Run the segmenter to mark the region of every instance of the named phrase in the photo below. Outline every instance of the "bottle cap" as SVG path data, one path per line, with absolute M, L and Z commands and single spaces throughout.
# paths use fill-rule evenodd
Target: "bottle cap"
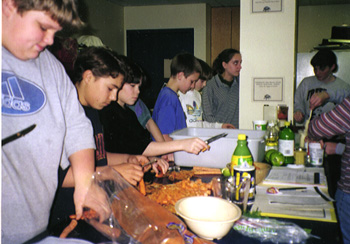
M 286 121 L 285 124 L 285 126 L 290 126 L 290 122 Z
M 246 140 L 246 135 L 244 134 L 238 134 L 238 140 Z

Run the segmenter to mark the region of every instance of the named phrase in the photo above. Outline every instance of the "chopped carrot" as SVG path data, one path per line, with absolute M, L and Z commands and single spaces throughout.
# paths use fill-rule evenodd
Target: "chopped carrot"
M 210 150 L 210 146 L 208 144 L 208 146 L 202 149 L 201 152 L 206 152 L 204 151 Z
M 74 214 L 73 214 L 68 217 L 71 219 L 76 219 L 76 215 Z
M 144 179 L 141 179 L 140 183 L 139 181 L 139 190 L 141 194 L 146 195 L 146 188 L 145 184 Z
M 78 222 L 76 219 L 72 219 L 69 225 L 64 229 L 59 237 L 61 238 L 65 238 L 73 231 L 76 226 L 77 226 Z
M 163 172 L 161 167 L 159 165 L 157 166 L 158 172 L 156 175 L 156 177 L 160 178 L 164 176 L 164 172 Z

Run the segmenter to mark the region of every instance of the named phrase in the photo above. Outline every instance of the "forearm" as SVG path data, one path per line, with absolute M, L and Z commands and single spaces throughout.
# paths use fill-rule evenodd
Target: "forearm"
M 67 177 L 68 182 L 66 183 L 73 183 L 68 181 L 73 180 L 74 182 L 74 186 L 77 187 L 86 187 L 90 185 L 91 178 L 95 170 L 95 164 L 94 157 L 95 157 L 94 153 L 95 149 L 86 149 L 77 152 L 73 154 L 69 157 L 71 164 L 70 170 L 68 171 L 67 175 L 70 174 L 70 176 L 66 176 L 65 181 L 64 179 L 65 182 Z
M 173 139 L 167 134 L 163 134 L 163 136 L 166 142 L 167 141 L 173 141 Z
M 74 192 L 73 199 L 74 197 L 75 212 L 78 220 L 82 217 L 84 203 L 85 202 L 88 191 L 91 186 L 92 176 L 94 172 L 95 168 L 94 156 L 95 149 L 85 149 L 76 152 L 72 154 L 69 158 L 73 175 L 74 181 Z
M 147 147 L 143 153 L 142 155 L 147 156 L 157 156 L 174 152 L 184 150 L 184 149 L 180 141 L 176 141 L 172 140 L 173 141 L 159 142 L 151 142 Z
M 147 130 L 150 132 L 153 137 L 155 141 L 160 142 L 164 142 L 165 140 L 159 128 L 156 123 L 155 123 L 153 119 L 149 119 L 146 125 Z
M 128 154 L 111 153 L 107 152 L 107 160 L 109 165 L 116 165 L 121 164 L 127 161 L 130 155 Z M 75 185 L 72 167 L 70 167 L 64 179 L 62 186 L 63 187 L 65 188 L 74 187 Z M 102 167 L 97 167 L 97 169 L 100 169 Z
M 332 110 L 326 113 L 322 114 L 317 118 L 312 120 L 309 127 L 308 131 L 308 135 L 310 139 L 314 139 L 316 140 L 320 139 L 324 137 L 326 138 L 330 138 L 336 135 L 346 134 L 345 133 L 350 130 L 350 115 L 345 111 L 349 111 L 350 107 L 350 98 L 346 98 L 341 104 L 337 106 Z
M 127 161 L 130 156 L 129 154 L 114 153 L 108 152 L 107 153 L 107 157 L 108 165 L 116 165 L 121 164 L 127 162 Z
M 67 188 L 74 187 L 74 179 L 72 169 L 70 166 L 66 175 L 62 184 L 62 187 Z

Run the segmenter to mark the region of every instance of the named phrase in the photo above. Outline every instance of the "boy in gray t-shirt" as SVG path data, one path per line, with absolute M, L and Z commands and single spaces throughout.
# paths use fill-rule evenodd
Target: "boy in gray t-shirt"
M 310 109 L 312 109 L 312 119 L 319 116 L 324 113 L 330 111 L 346 97 L 350 94 L 350 85 L 333 74 L 338 68 L 336 56 L 331 50 L 321 50 L 311 59 L 311 64 L 314 69 L 315 76 L 307 77 L 303 79 L 303 80 L 296 90 L 294 101 L 294 118 L 297 123 L 304 123 L 309 119 L 310 113 Z M 346 145 L 340 143 L 330 142 L 326 142 L 325 149 L 327 154 L 342 154 Z
M 2 0 L 2 138 L 6 138 L 34 124 L 35 128 L 27 134 L 2 146 L 2 233 L 1 242 L 14 244 L 25 242 L 46 230 L 48 222 L 50 210 L 57 186 L 57 178 L 58 166 L 64 168 L 71 164 L 73 170 L 75 190 L 74 198 L 77 217 L 81 217 L 83 204 L 94 169 L 94 141 L 91 124 L 87 118 L 77 98 L 77 94 L 62 65 L 45 48 L 53 43 L 54 34 L 65 26 L 79 27 L 81 23 L 73 0 L 62 1 L 46 0 Z

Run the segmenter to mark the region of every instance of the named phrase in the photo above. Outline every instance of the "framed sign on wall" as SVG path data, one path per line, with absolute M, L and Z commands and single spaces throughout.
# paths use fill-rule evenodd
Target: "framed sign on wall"
M 253 81 L 253 101 L 283 101 L 283 78 L 254 78 Z
M 252 0 L 252 13 L 272 12 L 281 12 L 282 10 L 282 0 Z

